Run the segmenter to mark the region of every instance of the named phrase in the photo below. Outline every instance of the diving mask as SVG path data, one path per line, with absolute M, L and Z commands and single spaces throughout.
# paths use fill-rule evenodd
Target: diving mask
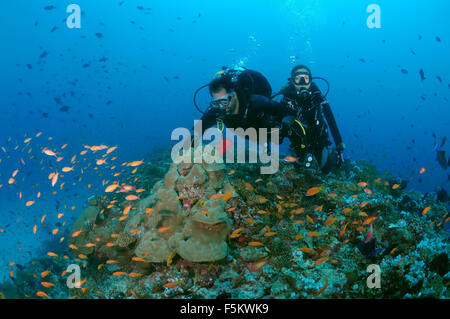
M 223 97 L 213 99 L 210 104 L 212 108 L 216 109 L 225 110 L 229 105 L 233 97 L 234 92 L 230 92 L 229 94 Z
M 293 83 L 297 85 L 308 85 L 310 82 L 310 74 L 307 72 L 298 72 L 296 73 L 295 73 L 292 79 Z

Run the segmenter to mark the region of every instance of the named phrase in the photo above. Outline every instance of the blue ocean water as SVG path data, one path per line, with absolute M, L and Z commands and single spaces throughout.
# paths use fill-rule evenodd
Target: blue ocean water
M 110 172 L 95 164 L 95 154 L 79 155 L 86 145 L 117 146 L 117 163 L 143 159 L 156 147 L 171 147 L 170 133 L 177 127 L 191 128 L 200 115 L 193 106 L 192 97 L 197 88 L 209 82 L 214 74 L 224 66 L 240 64 L 263 73 L 276 91 L 284 85 L 294 64 L 307 64 L 314 75 L 326 78 L 332 86 L 328 98 L 347 148 L 343 156 L 356 160 L 365 160 L 376 165 L 379 170 L 409 181 L 408 188 L 424 192 L 434 192 L 440 187 L 450 191 L 449 170 L 442 169 L 436 160 L 433 133 L 440 139 L 450 134 L 449 81 L 450 28 L 446 14 L 450 8 L 449 1 L 375 1 L 381 7 L 381 29 L 369 29 L 366 22 L 369 15 L 366 10 L 371 1 L 283 1 L 182 1 L 76 0 L 82 11 L 80 29 L 68 29 L 66 7 L 73 2 L 5 0 L 0 3 L 1 78 L 0 147 L 0 217 L 0 280 L 9 276 L 9 262 L 22 263 L 43 254 L 42 244 L 53 240 L 55 249 L 62 245 L 51 232 L 57 228 L 61 232 L 72 224 L 88 196 L 105 191 L 102 182 Z M 66 166 L 75 166 L 75 171 L 64 174 L 64 186 L 52 187 L 47 175 Z M 63 153 L 61 163 L 42 153 L 44 147 Z M 43 214 L 48 221 L 33 235 L 33 225 L 40 225 Z M 71 165 L 70 160 L 74 154 L 83 164 Z M 8 182 L 16 168 L 15 183 Z M 32 206 L 26 206 L 27 201 L 36 201 Z M 418 173 L 422 167 L 427 168 L 424 174 Z M 450 154 L 449 144 L 443 147 Z M 421 79 L 420 70 L 424 72 L 425 79 Z M 327 88 L 318 82 L 323 91 Z M 87 168 L 82 173 L 79 166 Z

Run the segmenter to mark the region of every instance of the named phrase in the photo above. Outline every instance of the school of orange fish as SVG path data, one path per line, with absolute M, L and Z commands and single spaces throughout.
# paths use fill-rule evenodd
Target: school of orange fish
M 362 237 L 368 238 L 376 235 L 385 225 L 386 215 L 389 211 L 392 192 L 396 192 L 400 184 L 391 184 L 379 177 L 368 180 L 336 184 L 315 179 L 315 185 L 298 186 L 294 192 L 282 191 L 275 195 L 266 191 L 266 187 L 271 178 L 266 176 L 251 180 L 244 178 L 240 166 L 227 171 L 234 189 L 225 194 L 214 194 L 210 199 L 222 199 L 226 204 L 226 210 L 234 221 L 229 240 L 231 249 L 247 246 L 258 247 L 270 247 L 273 236 L 278 236 L 281 229 L 287 224 L 297 227 L 302 227 L 303 232 L 292 235 L 290 239 L 283 239 L 314 262 L 314 267 L 319 267 L 325 263 L 335 265 L 341 262 L 339 251 L 350 242 Z M 19 175 L 28 161 L 38 160 L 43 170 L 48 171 L 48 180 L 52 190 L 50 194 L 55 196 L 64 188 L 66 176 L 79 173 L 78 183 L 83 181 L 83 174 L 93 171 L 104 177 L 102 183 L 103 190 L 101 195 L 109 200 L 109 208 L 117 205 L 124 208 L 120 221 L 124 221 L 137 202 L 148 194 L 149 188 L 140 184 L 140 175 L 137 170 L 146 162 L 139 160 L 114 165 L 118 157 L 110 155 L 118 148 L 104 145 L 93 146 L 83 145 L 83 150 L 75 154 L 66 154 L 67 143 L 58 148 L 42 145 L 36 141 L 43 138 L 41 131 L 32 137 L 25 137 L 22 145 L 18 144 L 9 150 L 1 146 L 8 160 L 14 152 L 20 150 L 20 162 L 9 178 L 7 186 L 1 185 L 1 187 L 16 187 L 18 199 L 27 207 L 38 205 L 41 197 L 49 195 L 45 190 L 35 191 L 35 198 L 26 198 L 20 188 L 25 178 Z M 89 266 L 89 261 L 86 255 L 76 253 L 78 247 L 69 244 L 68 250 L 75 254 L 71 258 L 69 254 L 61 256 L 50 251 L 46 254 L 50 257 L 68 260 L 73 258 L 85 268 Z M 41 280 L 42 289 L 35 292 L 36 297 L 48 298 L 55 283 L 44 280 L 51 272 L 48 270 L 32 276 Z M 434 220 L 426 224 L 425 216 L 434 210 L 432 206 L 426 206 L 420 214 L 425 217 L 423 227 L 433 227 L 438 228 L 449 221 L 448 213 L 433 216 Z M 259 271 L 272 260 L 269 257 L 252 263 L 242 264 L 252 272 Z M 116 277 L 127 276 L 138 279 L 146 274 L 123 269 L 109 274 Z M 169 289 L 185 284 L 186 280 L 169 280 L 162 287 Z M 78 283 L 82 293 L 87 293 L 94 289 L 92 284 L 88 289 L 87 278 Z M 286 170 L 293 169 L 290 163 L 297 162 L 294 157 L 285 157 Z M 173 262 L 175 255 L 171 254 L 167 260 L 165 267 L 177 267 Z M 101 271 L 105 264 L 116 264 L 116 260 L 108 260 L 96 266 L 97 270 Z M 325 285 L 316 292 L 316 296 L 322 295 L 328 285 L 328 278 L 324 277 Z M 10 277 L 14 278 L 15 261 L 10 261 Z M 41 224 L 35 224 L 30 231 L 35 235 L 39 232 Z M 395 248 L 390 253 L 393 257 L 406 253 Z M 114 246 L 118 234 L 113 234 L 108 246 Z M 54 162 L 54 166 L 48 167 L 44 165 L 46 157 Z M 62 229 L 54 228 L 51 234 L 55 236 L 63 233 Z M 144 259 L 134 256 L 131 262 L 144 263 Z M 58 212 L 55 218 L 64 220 L 65 214 Z M 43 214 L 40 221 L 42 225 L 50 213 Z M 82 231 L 77 231 L 69 235 L 73 237 L 79 236 Z M 161 227 L 157 232 L 165 232 L 169 227 Z M 139 230 L 133 229 L 129 232 L 141 235 Z M 331 238 L 337 238 L 340 243 L 330 242 Z M 145 214 L 151 214 L 154 209 L 148 208 Z M 85 247 L 94 247 L 96 243 L 88 243 Z M 61 279 L 68 275 L 65 271 L 60 274 Z M 36 189 L 41 185 L 33 183 L 32 188 Z M 59 240 L 62 244 L 66 239 L 62 235 Z M 423 174 L 427 171 L 423 167 L 419 174 Z M 33 147 L 38 149 L 37 154 L 33 154 Z M 0 233 L 5 233 L 5 229 L 0 226 Z M 47 137 L 47 143 L 51 142 L 53 138 Z M 70 210 L 76 210 L 76 206 L 70 206 Z M 65 210 L 71 205 L 64 203 Z M 98 169 L 106 166 L 108 171 Z M 61 227 L 65 227 L 67 222 L 63 221 Z M 236 192 L 239 197 L 231 197 Z M 125 195 L 124 199 L 115 195 Z M 89 182 L 87 189 L 93 187 Z M 35 297 L 25 294 L 27 298 Z M 1 292 L 0 297 L 6 296 Z M 89 151 L 91 156 L 87 157 Z

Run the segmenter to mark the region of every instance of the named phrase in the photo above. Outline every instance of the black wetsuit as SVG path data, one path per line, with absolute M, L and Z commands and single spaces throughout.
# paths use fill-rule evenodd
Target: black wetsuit
M 217 124 L 218 120 L 223 122 L 229 128 L 243 128 L 244 130 L 248 128 L 254 128 L 257 130 L 260 128 L 267 128 L 269 133 L 271 128 L 279 127 L 283 118 L 289 115 L 295 115 L 295 112 L 288 105 L 276 102 L 270 99 L 272 92 L 270 85 L 266 78 L 258 72 L 251 70 L 245 70 L 239 76 L 235 91 L 237 95 L 239 103 L 239 109 L 238 114 L 225 114 L 211 107 L 209 107 L 201 118 L 203 134 L 205 130 Z
M 296 113 L 296 116 L 288 116 L 283 119 L 284 126 L 289 128 L 297 126 L 294 120 L 298 120 L 302 125 L 305 131 L 301 130 L 284 130 L 284 136 L 288 136 L 292 143 L 292 147 L 299 157 L 303 157 L 308 153 L 312 153 L 320 164 L 322 160 L 322 156 L 323 150 L 332 144 L 329 139 L 328 130 L 329 128 L 338 151 L 342 152 L 343 148 L 342 138 L 338 129 L 334 116 L 328 103 L 315 83 L 312 82 L 309 90 L 310 94 L 300 95 L 292 84 L 288 84 L 282 91 L 283 97 L 281 103 L 289 106 L 292 112 Z M 304 144 L 304 148 L 299 146 Z

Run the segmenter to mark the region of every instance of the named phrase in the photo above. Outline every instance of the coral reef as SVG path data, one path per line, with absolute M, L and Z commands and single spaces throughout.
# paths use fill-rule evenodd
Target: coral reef
M 73 256 L 55 259 L 46 257 L 25 266 L 16 275 L 16 287 L 0 286 L 0 291 L 8 289 L 10 297 L 26 295 L 34 299 L 38 283 L 30 274 L 53 268 L 51 281 L 59 283 L 48 294 L 53 298 L 68 296 L 75 298 L 449 298 L 449 236 L 444 227 L 448 220 L 447 206 L 417 192 L 391 186 L 400 183 L 390 176 L 382 177 L 373 166 L 363 162 L 346 162 L 342 170 L 326 175 L 314 168 L 305 169 L 281 162 L 278 174 L 261 176 L 257 164 L 235 165 L 209 164 L 201 160 L 192 164 L 172 164 L 163 178 L 138 200 L 127 200 L 124 193 L 118 191 L 89 199 L 88 206 L 74 223 L 68 244 Z M 65 280 L 58 277 L 69 263 L 82 264 L 85 281 L 80 289 L 69 289 L 60 284 Z M 372 264 L 379 265 L 381 272 L 380 288 L 369 288 L 367 267 Z M 144 175 L 154 171 L 143 166 Z M 150 176 L 142 176 L 145 181 L 155 180 Z

